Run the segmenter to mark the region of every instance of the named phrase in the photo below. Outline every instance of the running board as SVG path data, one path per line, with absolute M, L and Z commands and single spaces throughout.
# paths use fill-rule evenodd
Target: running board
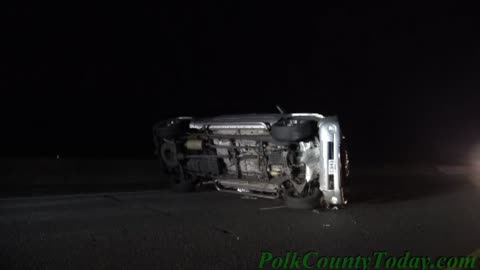
M 255 182 L 247 182 L 246 180 L 232 179 L 218 179 L 214 182 L 217 190 L 223 192 L 239 194 L 247 194 L 253 196 L 262 198 L 275 199 L 280 197 L 279 189 L 280 191 L 280 186 L 271 183 Z

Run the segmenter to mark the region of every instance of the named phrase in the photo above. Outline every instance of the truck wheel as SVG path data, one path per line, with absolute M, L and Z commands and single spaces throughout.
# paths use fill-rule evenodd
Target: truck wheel
M 304 209 L 308 210 L 318 208 L 320 205 L 320 200 L 322 195 L 320 190 L 316 187 L 312 192 L 308 194 L 298 195 L 294 189 L 287 190 L 284 194 L 284 201 L 287 208 L 296 209 Z
M 169 119 L 167 120 L 161 121 L 155 124 L 153 128 L 154 135 L 157 137 L 162 138 L 171 138 L 180 135 L 184 133 L 188 130 L 189 125 L 189 121 L 182 120 L 176 119 Z
M 271 132 L 273 139 L 282 142 L 292 142 L 301 140 L 315 135 L 316 128 L 315 121 L 309 120 L 284 119 L 283 119 L 275 123 L 271 128 Z
M 170 176 L 170 180 L 171 186 L 173 191 L 178 192 L 188 192 L 193 191 L 197 182 L 197 178 L 194 174 L 185 173 L 180 165 L 179 165 L 173 170 L 173 174 Z
M 177 158 L 176 146 L 174 143 L 166 142 L 160 146 L 160 155 L 161 159 L 167 167 L 174 167 L 179 166 Z

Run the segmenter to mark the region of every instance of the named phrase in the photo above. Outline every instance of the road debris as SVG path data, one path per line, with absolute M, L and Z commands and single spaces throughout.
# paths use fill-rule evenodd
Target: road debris
M 257 197 L 245 195 L 246 196 L 242 196 L 241 199 L 253 200 L 257 200 L 258 198 Z
M 262 208 L 260 208 L 258 209 L 262 211 L 265 210 L 271 210 L 285 208 L 287 207 L 283 205 L 279 206 L 269 207 Z
M 214 226 L 214 229 L 223 233 L 226 234 L 230 235 L 234 237 L 234 239 L 239 240 L 240 240 L 240 237 L 236 234 L 233 232 L 229 230 Z

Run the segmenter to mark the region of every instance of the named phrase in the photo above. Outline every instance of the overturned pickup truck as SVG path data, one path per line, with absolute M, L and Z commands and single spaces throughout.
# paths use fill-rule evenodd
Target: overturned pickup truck
M 217 190 L 267 198 L 283 198 L 287 207 L 301 209 L 309 209 L 321 206 L 336 207 L 346 203 L 343 193 L 343 183 L 348 174 L 348 156 L 343 144 L 342 135 L 337 117 L 327 117 L 314 113 L 296 113 L 288 114 L 280 113 L 278 114 L 261 114 L 229 115 L 199 119 L 188 117 L 179 117 L 159 122 L 153 126 L 154 141 L 157 154 L 165 171 L 171 176 L 172 187 L 176 191 L 192 191 L 198 183 L 213 183 Z

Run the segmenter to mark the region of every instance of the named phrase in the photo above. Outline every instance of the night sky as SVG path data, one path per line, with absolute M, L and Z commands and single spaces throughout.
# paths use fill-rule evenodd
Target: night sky
M 367 7 L 362 3 L 347 6 L 286 4 L 257 2 L 253 5 L 245 3 L 160 1 L 154 6 L 133 6 L 120 4 L 97 6 L 62 4 L 49 5 L 40 1 L 37 6 L 7 7 L 2 10 L 5 20 L 1 39 L 4 46 L 0 63 L 0 104 L 2 117 L 0 155 L 5 156 L 39 156 L 153 158 L 151 127 L 155 121 L 169 116 L 182 115 L 204 116 L 231 113 L 276 112 L 275 105 L 280 104 L 289 112 L 316 112 L 328 115 L 338 115 L 349 142 L 350 151 L 354 162 L 446 162 L 461 160 L 470 146 L 480 141 L 480 128 L 477 123 L 480 113 L 480 20 L 474 17 L 476 8 L 441 5 L 420 6 L 401 4 Z

